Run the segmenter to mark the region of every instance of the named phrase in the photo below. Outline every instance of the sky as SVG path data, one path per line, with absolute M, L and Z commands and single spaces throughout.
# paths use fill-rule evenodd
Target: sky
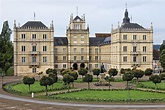
M 8 20 L 10 28 L 13 29 L 14 20 L 16 20 L 17 26 L 19 23 L 21 27 L 24 24 L 28 21 L 33 21 L 34 19 L 34 12 L 35 14 L 35 20 L 38 21 L 42 21 L 45 25 L 49 27 L 52 20 L 53 20 L 54 26 L 54 36 L 61 37 L 65 37 L 66 35 L 66 28 L 69 24 L 70 16 L 73 13 L 74 18 L 77 14 L 81 17 L 85 13 L 86 25 L 89 25 L 90 32 L 90 36 L 95 36 L 95 33 L 110 33 L 111 31 L 111 25 L 113 25 L 113 28 L 116 28 L 119 21 L 120 25 L 121 25 L 124 14 L 124 13 L 126 6 L 126 2 L 127 4 L 127 8 L 129 13 L 129 17 L 132 18 L 131 22 L 140 24 L 141 25 L 146 28 L 150 28 L 152 22 L 154 30 L 153 38 L 154 44 L 161 44 L 165 38 L 165 0 L 0 0 L 0 30 L 2 29 L 3 23 L 4 21 Z M 11 40 L 13 40 L 13 33 L 11 36 Z M 77 12 L 77 8 L 78 6 L 78 10 Z

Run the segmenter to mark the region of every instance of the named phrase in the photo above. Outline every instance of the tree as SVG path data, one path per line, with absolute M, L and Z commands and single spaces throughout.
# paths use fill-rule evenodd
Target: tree
M 109 89 L 110 91 L 110 86 L 111 86 L 110 82 L 115 80 L 114 79 L 114 78 L 110 76 L 106 76 L 105 78 L 106 82 L 107 80 L 109 84 Z
M 52 73 L 56 75 L 57 75 L 57 70 L 50 68 L 49 67 L 46 71 L 46 74 L 48 74 Z
M 153 75 L 149 78 L 151 82 L 152 81 L 155 85 L 155 91 L 157 89 L 157 85 L 156 84 L 161 82 L 161 77 L 158 75 Z
M 39 72 L 37 73 L 39 77 L 39 81 L 40 79 L 40 75 L 44 74 L 42 73 L 44 72 Z
M 165 70 L 165 49 L 163 49 L 160 55 L 159 60 L 163 69 L 164 72 Z
M 82 69 L 78 70 L 79 75 L 82 75 L 82 79 L 84 75 L 88 73 L 88 70 L 84 68 L 80 68 Z
M 70 74 L 71 70 L 70 69 L 66 69 L 62 71 L 61 74 L 63 76 L 66 74 Z
M 46 92 L 46 97 L 48 95 L 47 90 L 47 86 L 52 84 L 52 78 L 45 76 L 43 76 L 40 80 L 40 84 L 41 86 L 45 86 Z
M 127 90 L 129 88 L 128 85 L 128 81 L 131 81 L 134 77 L 133 73 L 131 72 L 133 71 L 127 71 L 123 76 L 123 78 L 122 76 L 123 81 L 127 81 Z
M 57 82 L 58 80 L 58 78 L 56 74 L 51 73 L 50 72 L 49 77 L 52 78 L 52 81 L 50 85 L 52 85 L 52 90 L 53 88 L 53 84 Z
M 63 79 L 64 83 L 67 84 L 68 88 L 68 93 L 69 91 L 70 83 L 73 82 L 74 82 L 74 77 L 68 74 L 64 74 Z
M 153 70 L 151 68 L 147 68 L 145 71 L 145 76 L 150 76 L 152 74 Z
M 165 48 L 165 43 L 163 42 L 160 46 L 160 53 L 162 53 L 162 52 Z
M 100 69 L 93 69 L 92 72 L 93 70 L 93 75 L 97 75 L 97 82 L 98 80 L 98 76 L 100 73 L 101 72 Z
M 34 77 L 24 76 L 22 81 L 24 81 L 22 82 L 26 85 L 28 85 L 28 91 L 30 94 L 30 85 L 33 84 L 34 84 L 35 80 L 35 78 Z
M 78 79 L 78 75 L 76 71 L 71 71 L 69 74 L 75 79 L 73 80 L 77 80 Z M 74 89 L 74 82 L 72 82 L 73 86 Z
M 108 72 L 109 74 L 109 75 L 114 77 L 115 76 L 116 76 L 118 72 L 115 68 L 111 68 L 111 70 L 110 68 Z
M 160 74 L 161 80 L 165 80 L 165 73 L 161 73 L 163 74 Z
M 7 73 L 7 70 L 12 66 L 13 60 L 13 46 L 11 41 L 10 40 L 10 36 L 12 32 L 10 28 L 9 29 L 8 21 L 6 21 L 3 23 L 3 27 L 0 35 L 0 69 L 6 73 Z
M 90 82 L 94 81 L 93 80 L 93 76 L 89 74 L 85 74 L 85 77 L 83 78 L 83 82 L 87 82 L 88 84 L 88 89 L 90 89 Z
M 144 71 L 136 69 L 134 70 L 133 71 L 134 76 L 136 79 L 136 84 L 138 84 L 138 79 L 143 77 L 144 73 Z

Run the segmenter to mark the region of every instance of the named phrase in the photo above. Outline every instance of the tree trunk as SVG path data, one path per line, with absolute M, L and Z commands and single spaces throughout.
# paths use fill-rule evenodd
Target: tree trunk
M 72 82 L 72 86 L 74 89 L 74 82 Z
M 90 89 L 90 85 L 88 81 L 88 89 Z
M 97 82 L 99 82 L 98 78 L 98 74 L 97 77 Z
M 67 84 L 68 86 L 68 93 L 69 91 L 69 84 Z
M 128 86 L 128 80 L 127 83 L 127 89 L 129 89 Z
M 157 90 L 157 86 L 155 82 L 155 90 Z
M 46 97 L 48 93 L 47 92 L 47 85 L 45 86 L 46 88 Z
M 109 82 L 109 92 L 110 90 L 110 80 Z
M 29 83 L 28 91 L 30 94 L 30 85 Z
M 138 83 L 138 79 L 137 77 L 136 84 L 137 86 Z

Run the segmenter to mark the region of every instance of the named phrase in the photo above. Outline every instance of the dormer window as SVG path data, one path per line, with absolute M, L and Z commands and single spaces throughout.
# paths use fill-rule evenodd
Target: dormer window
M 80 24 L 74 24 L 74 29 L 82 29 L 82 25 Z

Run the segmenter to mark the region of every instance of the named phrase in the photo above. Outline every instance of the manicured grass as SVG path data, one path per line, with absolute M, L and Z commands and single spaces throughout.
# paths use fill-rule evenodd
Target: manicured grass
M 28 92 L 28 85 L 26 85 L 22 83 L 18 84 L 17 84 L 13 86 L 13 89 L 16 91 L 18 91 L 24 94 L 27 94 Z M 45 86 L 40 86 L 39 82 L 37 80 L 35 83 L 30 86 L 31 93 L 32 92 L 40 92 L 45 91 Z M 61 88 L 65 85 L 62 83 L 57 83 L 59 82 L 55 83 L 53 86 L 53 89 Z M 52 86 L 48 86 L 48 89 L 52 89 Z
M 125 90 L 121 91 L 100 91 L 88 90 L 84 90 L 86 91 L 73 92 L 64 94 L 59 94 L 54 96 L 57 97 L 55 96 L 59 97 L 74 98 L 78 98 L 82 99 L 80 98 L 91 99 L 98 99 L 96 98 L 105 99 L 128 99 L 128 91 Z M 144 99 L 159 98 L 165 98 L 165 94 L 161 93 L 152 92 L 148 92 L 135 90 L 130 90 L 130 98 L 133 99 Z
M 139 87 L 152 88 L 154 89 L 155 88 L 155 84 L 151 81 L 148 81 L 144 82 L 139 82 L 140 87 L 139 85 Z M 163 80 L 161 83 L 157 83 L 158 90 L 159 89 L 165 89 L 165 82 Z

